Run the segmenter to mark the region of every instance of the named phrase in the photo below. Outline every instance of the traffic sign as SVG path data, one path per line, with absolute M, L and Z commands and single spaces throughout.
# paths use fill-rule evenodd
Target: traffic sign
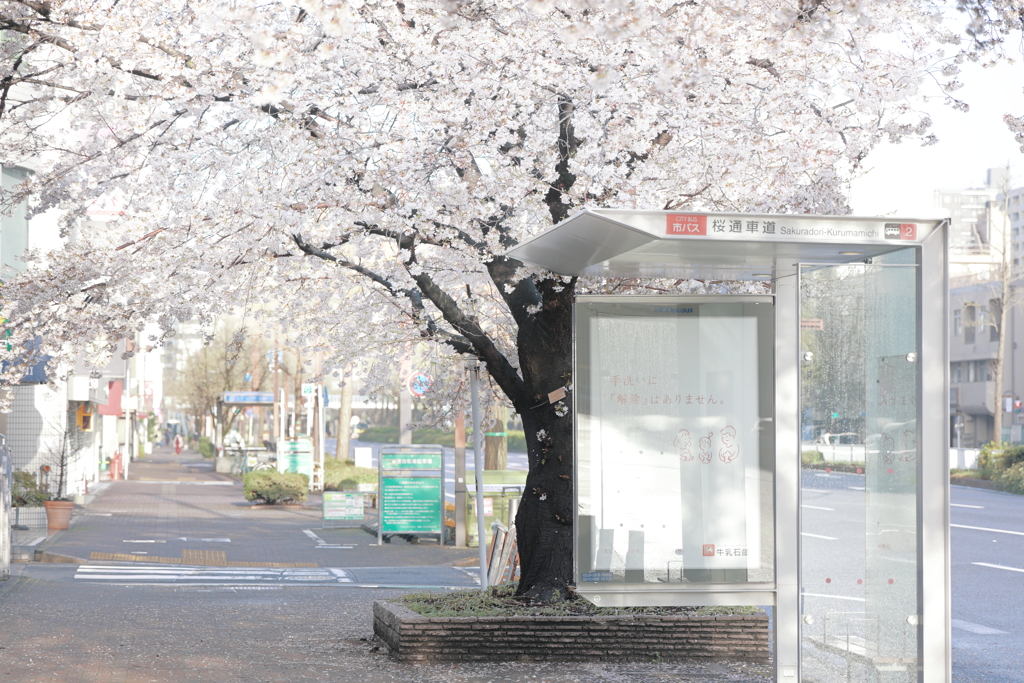
M 274 400 L 274 396 L 272 392 L 248 392 L 242 391 L 240 392 L 224 392 L 221 399 L 224 404 L 243 405 L 266 405 L 273 404 Z
M 431 388 L 432 384 L 432 380 L 431 376 L 421 371 L 416 371 L 407 379 L 407 384 L 410 394 L 418 398 L 422 398 Z

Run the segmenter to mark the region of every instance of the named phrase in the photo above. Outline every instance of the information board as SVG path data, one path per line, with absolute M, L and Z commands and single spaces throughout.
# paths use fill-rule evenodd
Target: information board
M 381 543 L 385 536 L 404 534 L 442 534 L 444 517 L 444 486 L 443 473 L 444 451 L 441 446 L 387 446 L 379 448 L 378 457 L 379 485 L 379 513 L 378 538 Z
M 762 539 L 763 529 L 771 527 L 772 408 L 770 303 L 692 302 L 632 297 L 626 302 L 584 302 L 577 305 L 578 510 L 579 514 L 578 580 L 585 583 L 730 583 L 771 580 L 771 539 Z
M 277 460 L 277 468 L 279 472 L 284 473 L 288 472 L 306 474 L 313 482 L 313 449 L 312 442 L 306 438 L 290 441 L 280 441 L 278 445 Z
M 441 478 L 409 477 L 385 477 L 382 481 L 381 498 L 385 503 L 382 507 L 382 532 L 387 533 L 440 533 L 440 517 L 442 508 L 441 499 L 443 494 Z
M 418 453 L 397 453 L 381 452 L 381 470 L 440 470 L 442 466 L 442 454 L 430 452 Z
M 362 521 L 364 514 L 364 493 L 325 491 L 323 495 L 322 506 L 322 520 L 327 521 Z

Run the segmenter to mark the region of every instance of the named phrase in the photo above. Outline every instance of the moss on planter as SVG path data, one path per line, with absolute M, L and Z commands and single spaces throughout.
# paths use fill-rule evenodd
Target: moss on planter
M 599 607 L 582 598 L 560 601 L 548 604 L 539 604 L 523 602 L 514 597 L 517 584 L 513 583 L 494 587 L 485 592 L 475 590 L 443 593 L 411 593 L 397 599 L 403 606 L 421 615 L 429 617 L 468 617 L 491 616 L 505 617 L 520 616 L 611 616 L 632 614 L 641 615 L 712 615 L 719 616 L 764 614 L 762 609 L 755 607 L 637 607 L 621 608 Z

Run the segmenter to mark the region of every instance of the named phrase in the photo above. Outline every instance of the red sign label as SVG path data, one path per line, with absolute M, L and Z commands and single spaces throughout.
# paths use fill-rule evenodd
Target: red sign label
M 706 236 L 707 232 L 707 216 L 686 215 L 678 214 L 670 214 L 667 216 L 666 235 L 677 235 Z
M 706 557 L 711 557 L 715 556 L 715 544 L 702 544 L 702 555 Z
M 887 239 L 912 240 L 917 240 L 917 224 L 908 224 L 886 223 L 884 227 L 884 237 Z

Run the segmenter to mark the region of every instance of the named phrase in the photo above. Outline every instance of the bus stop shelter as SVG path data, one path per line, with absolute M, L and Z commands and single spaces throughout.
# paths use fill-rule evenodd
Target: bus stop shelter
M 947 222 L 943 220 L 609 210 L 586 210 L 510 250 L 509 255 L 563 275 L 674 280 L 743 281 L 748 284 L 721 288 L 750 292 L 691 296 L 579 296 L 575 305 L 574 386 L 576 482 L 575 577 L 578 593 L 599 605 L 756 605 L 772 607 L 777 681 L 913 681 L 950 682 L 948 315 Z M 840 432 L 852 442 L 845 462 L 826 462 L 814 442 Z

